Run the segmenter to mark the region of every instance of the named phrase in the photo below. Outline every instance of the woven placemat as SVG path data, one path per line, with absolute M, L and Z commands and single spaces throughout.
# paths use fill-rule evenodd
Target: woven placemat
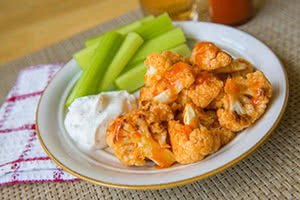
M 253 35 L 271 48 L 283 62 L 288 73 L 290 84 L 290 94 L 289 103 L 285 114 L 279 125 L 269 139 L 250 156 L 232 167 L 214 176 L 186 185 L 167 189 L 143 191 L 116 189 L 109 188 L 83 181 L 60 183 L 42 183 L 16 184 L 0 187 L 0 198 L 5 199 L 17 199 L 21 198 L 28 199 L 236 199 L 300 199 L 300 102 L 300 0 L 269 0 L 257 15 L 249 22 L 239 28 Z M 0 85 L 1 89 L 0 102 L 12 86 L 20 69 L 32 65 L 57 62 L 67 62 L 71 57 L 73 53 L 83 47 L 83 41 L 90 37 L 141 17 L 141 12 L 137 10 L 68 39 L 45 49 L 4 65 L 0 69 Z

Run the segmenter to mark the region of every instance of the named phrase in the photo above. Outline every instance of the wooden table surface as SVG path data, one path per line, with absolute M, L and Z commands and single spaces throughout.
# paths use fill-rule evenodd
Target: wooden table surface
M 0 65 L 7 62 L 60 41 L 73 35 L 80 32 L 123 14 L 135 9 L 138 7 L 138 0 L 55 0 L 2 0 L 0 3 L 0 42 L 1 46 L 0 51 Z

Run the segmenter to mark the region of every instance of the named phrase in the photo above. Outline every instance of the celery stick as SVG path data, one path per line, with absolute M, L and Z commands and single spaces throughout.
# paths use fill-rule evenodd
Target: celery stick
M 154 52 L 161 52 L 168 49 L 175 47 L 186 42 L 186 40 L 181 28 L 178 27 L 159 36 L 150 40 L 146 41 L 136 54 L 134 56 L 129 63 L 129 65 L 145 60 L 146 57 L 150 54 Z
M 117 84 L 113 83 L 109 86 L 108 91 L 119 91 L 120 89 L 115 85 Z
M 153 20 L 154 20 L 154 16 L 150 15 L 148 16 L 147 16 L 139 20 L 129 24 L 121 26 L 122 27 L 117 28 L 116 32 L 117 32 L 121 34 L 126 34 L 130 32 L 131 32 L 139 27 L 145 23 L 150 22 Z
M 163 14 L 158 17 L 154 19 L 153 20 L 153 16 L 144 18 L 143 20 L 137 21 L 133 23 L 120 28 L 116 29 L 118 33 L 125 34 L 132 31 L 137 33 L 145 39 L 143 40 L 148 40 L 157 36 L 161 35 L 161 34 L 171 30 L 174 27 L 171 21 L 171 20 L 167 14 Z M 84 49 L 74 54 L 74 57 L 78 63 L 81 68 L 81 69 L 85 69 L 89 62 L 97 45 L 94 43 L 101 42 L 101 40 L 105 34 L 101 34 L 103 35 L 97 36 L 86 41 L 86 45 L 88 42 L 88 46 Z M 141 25 L 136 25 L 139 23 Z
M 115 80 L 115 84 L 118 85 L 116 86 L 122 90 L 126 90 L 129 92 L 133 92 L 140 88 L 144 86 L 144 76 L 147 70 L 147 68 L 142 61 L 141 63 L 137 64 L 135 68 L 132 69 L 120 76 Z
M 101 43 L 96 49 L 87 69 L 83 73 L 69 96 L 66 102 L 66 106 L 69 106 L 74 100 L 76 98 L 88 95 L 95 94 L 98 92 L 99 85 L 107 67 L 120 47 L 124 37 L 120 34 L 115 32 L 111 32 L 106 34 Z
M 148 40 L 156 37 L 174 28 L 174 25 L 173 25 L 171 20 L 167 13 L 166 13 L 159 16 L 153 20 L 149 21 L 141 26 L 137 27 L 135 30 L 131 30 L 139 34 L 144 40 Z
M 149 15 L 137 21 L 140 21 L 141 23 L 145 23 L 154 19 L 155 17 L 153 15 Z
M 126 37 L 120 48 L 106 71 L 102 81 L 100 85 L 100 91 L 105 91 L 109 88 L 110 84 L 114 82 L 114 81 L 122 71 L 127 64 L 128 62 L 138 49 L 143 43 L 144 41 L 142 37 L 137 34 L 133 32 L 130 32 Z
M 95 50 L 99 45 L 102 42 L 100 41 L 98 42 L 96 42 L 85 48 L 75 53 L 73 56 L 79 65 L 82 70 L 86 69 L 88 65 L 91 60 Z
M 113 31 L 117 32 L 124 35 L 134 30 L 140 26 L 144 23 L 148 22 L 153 20 L 155 18 L 151 15 L 149 15 L 137 21 L 133 22 L 129 24 L 124 25 L 116 29 L 112 30 Z M 100 41 L 106 33 L 103 34 L 99 35 L 98 35 L 89 39 L 85 41 L 85 46 L 87 47 L 96 42 Z

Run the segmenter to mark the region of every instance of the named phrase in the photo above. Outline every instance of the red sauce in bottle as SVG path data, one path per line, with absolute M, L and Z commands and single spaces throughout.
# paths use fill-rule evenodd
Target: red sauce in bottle
M 209 0 L 209 9 L 210 17 L 213 22 L 225 24 L 230 25 L 236 25 L 241 24 L 245 22 L 250 18 L 252 17 L 253 13 L 253 4 L 252 0 Z

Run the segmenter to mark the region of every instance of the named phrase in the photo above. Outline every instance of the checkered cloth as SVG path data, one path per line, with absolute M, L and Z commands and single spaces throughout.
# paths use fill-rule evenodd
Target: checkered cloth
M 12 88 L 0 109 L 0 186 L 13 183 L 28 182 L 53 182 L 72 181 L 77 179 L 56 166 L 44 152 L 37 139 L 35 127 L 35 111 L 38 100 L 44 89 L 54 75 L 62 66 L 62 64 L 50 64 L 46 65 L 39 65 L 26 68 L 20 72 L 17 80 L 13 88 Z

